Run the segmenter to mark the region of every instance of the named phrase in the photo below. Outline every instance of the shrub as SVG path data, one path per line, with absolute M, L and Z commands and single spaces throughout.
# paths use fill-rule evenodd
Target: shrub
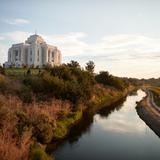
M 0 68 L 0 74 L 5 75 L 5 70 L 1 65 Z
M 27 76 L 31 75 L 31 69 L 29 68 L 26 73 Z
M 30 154 L 30 160 L 53 160 L 53 158 L 49 157 L 45 152 L 44 150 L 39 144 L 35 143 L 32 147 L 31 145 Z
M 43 114 L 39 114 L 41 115 L 38 115 L 36 119 L 34 120 L 33 125 L 34 125 L 33 134 L 38 140 L 39 141 L 43 143 L 48 143 L 52 140 L 53 134 L 53 125 L 48 116 Z
M 65 137 L 67 135 L 69 128 L 70 127 L 77 121 L 81 119 L 82 115 L 82 112 L 81 111 L 77 111 L 77 112 L 72 113 L 71 112 L 69 116 L 62 120 L 58 120 L 57 125 L 57 126 L 54 131 L 53 136 L 54 139 L 61 139 Z
M 17 118 L 18 118 L 17 125 L 16 126 L 18 131 L 18 135 L 20 135 L 21 136 L 25 130 L 29 127 L 30 123 L 29 117 L 28 117 L 26 113 L 22 111 L 18 111 L 16 114 Z
M 23 85 L 19 91 L 18 90 L 18 95 L 21 100 L 25 103 L 31 103 L 33 99 L 33 95 L 31 89 L 28 87 L 24 86 Z
M 7 86 L 7 81 L 5 77 L 5 76 L 0 74 L 0 91 L 4 92 Z
M 37 125 L 36 126 L 34 130 L 34 137 L 35 135 L 39 142 L 40 141 L 42 143 L 48 143 L 52 140 L 53 134 L 53 129 L 51 124 L 47 123 L 40 123 Z

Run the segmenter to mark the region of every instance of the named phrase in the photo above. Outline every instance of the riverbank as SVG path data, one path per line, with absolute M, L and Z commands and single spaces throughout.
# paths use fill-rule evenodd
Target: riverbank
M 114 91 L 114 95 L 110 93 L 106 93 L 106 95 L 95 97 L 94 98 L 90 103 L 88 106 L 86 106 L 84 110 L 80 112 L 77 112 L 75 116 L 77 118 L 71 119 L 70 117 L 65 119 L 62 120 L 64 121 L 57 121 L 58 125 L 56 129 L 55 135 L 53 139 L 49 145 L 47 145 L 47 152 L 50 153 L 51 153 L 66 139 L 70 132 L 72 132 L 72 128 L 73 130 L 77 124 L 78 125 L 80 121 L 82 121 L 84 117 L 84 115 L 89 114 L 90 116 L 95 114 L 97 112 L 103 108 L 106 108 L 112 106 L 123 99 L 129 94 L 137 90 L 137 88 L 133 86 L 129 86 L 128 88 L 122 91 Z
M 138 103 L 136 109 L 139 116 L 156 134 L 160 137 L 160 112 L 155 107 L 153 103 L 153 99 L 151 98 L 153 98 L 150 92 L 151 91 L 149 91 L 145 89 L 144 91 L 145 91 L 147 95 L 146 96 L 143 100 Z
M 111 159 L 115 160 L 119 159 L 128 160 L 132 159 L 145 160 L 149 160 L 153 159 L 155 160 L 159 160 L 160 156 L 159 151 L 160 144 L 159 139 L 156 134 L 154 134 L 152 130 L 139 118 L 135 109 L 136 105 L 136 102 L 140 101 L 146 94 L 139 89 L 136 94 L 130 94 L 125 98 L 121 101 L 117 103 L 112 106 L 105 107 L 101 110 L 90 116 L 84 117 L 85 118 L 81 123 L 76 125 L 76 127 L 72 129 L 72 131 L 68 137 L 51 153 L 55 155 L 56 160 L 86 160 L 90 159 L 93 160 L 97 160 L 101 159 L 102 160 Z

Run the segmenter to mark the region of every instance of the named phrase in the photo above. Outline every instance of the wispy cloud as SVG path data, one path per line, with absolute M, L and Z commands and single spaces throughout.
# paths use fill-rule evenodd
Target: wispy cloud
M 5 36 L 5 39 L 12 41 L 14 43 L 20 43 L 25 41 L 31 34 L 32 33 L 20 31 L 14 31 L 12 32 L 3 33 L 1 34 L 4 38 Z
M 2 36 L 0 36 L 0 40 L 4 40 L 4 37 Z
M 83 39 L 87 37 L 87 34 L 82 32 L 75 32 L 77 33 L 72 32 L 70 33 L 69 33 L 61 35 L 42 35 L 47 42 L 48 43 L 59 46 L 62 50 L 65 55 L 65 56 L 69 56 L 82 55 L 86 54 L 86 51 L 89 47 L 90 49 L 90 44 L 86 43 Z
M 0 64 L 4 63 L 4 60 L 5 62 L 7 58 L 7 54 L 8 46 L 4 44 L 0 43 Z
M 21 25 L 28 24 L 31 22 L 29 20 L 20 18 L 15 18 L 17 19 L 7 19 L 4 21 L 8 24 L 13 25 Z

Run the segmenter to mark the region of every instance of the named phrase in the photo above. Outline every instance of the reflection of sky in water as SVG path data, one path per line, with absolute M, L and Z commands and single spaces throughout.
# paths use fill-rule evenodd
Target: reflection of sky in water
M 125 102 L 122 107 L 119 111 L 115 111 L 115 112 L 111 114 L 111 116 L 104 118 L 102 118 L 99 114 L 95 115 L 94 119 L 96 127 L 100 128 L 104 130 L 109 131 L 121 133 L 141 133 L 145 132 L 146 128 L 146 124 L 141 121 L 140 120 L 138 116 L 135 116 L 136 112 L 135 108 L 134 110 L 136 103 L 136 101 L 140 101 L 143 96 L 144 98 L 145 94 L 145 93 L 141 91 L 138 91 L 138 93 L 139 97 L 135 96 L 128 96 Z M 96 123 L 97 122 L 99 123 Z
M 103 115 L 97 114 L 94 117 L 94 121 L 89 131 L 85 132 L 78 140 L 75 144 L 71 144 L 67 141 L 57 150 L 55 154 L 56 156 L 56 160 L 115 160 L 160 160 L 160 151 L 159 153 L 160 143 L 159 138 L 155 135 L 153 131 L 148 128 L 145 124 L 139 117 L 136 112 L 135 108 L 136 104 L 136 101 L 140 101 L 145 95 L 143 91 L 138 91 L 138 95 L 134 96 L 128 96 L 122 107 L 119 111 L 115 111 L 111 113 L 108 117 Z

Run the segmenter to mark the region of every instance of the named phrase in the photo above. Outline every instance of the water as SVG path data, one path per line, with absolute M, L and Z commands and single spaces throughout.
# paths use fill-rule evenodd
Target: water
M 145 95 L 144 91 L 139 90 L 136 95 L 132 95 L 127 97 L 125 101 L 121 104 L 116 105 L 111 107 L 108 107 L 102 110 L 98 113 L 93 116 L 88 115 L 80 125 L 73 129 L 73 131 L 68 139 L 62 144 L 58 148 L 54 153 L 57 160 L 160 160 L 160 140 L 158 136 L 140 119 L 135 109 L 136 105 L 136 101 L 140 101 Z

